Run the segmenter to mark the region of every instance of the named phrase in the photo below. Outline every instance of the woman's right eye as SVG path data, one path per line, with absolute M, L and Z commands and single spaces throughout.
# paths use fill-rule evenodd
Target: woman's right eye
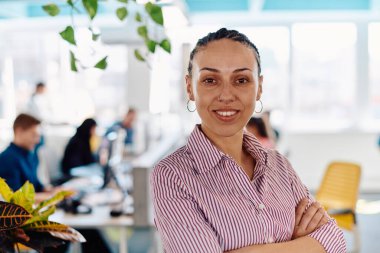
M 204 83 L 208 85 L 215 84 L 216 82 L 216 80 L 212 78 L 206 78 L 203 80 L 203 84 Z

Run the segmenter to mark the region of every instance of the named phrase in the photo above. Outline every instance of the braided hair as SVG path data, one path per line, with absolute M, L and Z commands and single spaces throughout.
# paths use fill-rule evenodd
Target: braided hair
M 254 51 L 256 59 L 258 66 L 258 74 L 260 77 L 261 71 L 261 64 L 260 55 L 258 50 L 256 46 L 249 40 L 247 36 L 235 30 L 229 30 L 225 28 L 222 28 L 218 30 L 218 31 L 210 33 L 206 36 L 198 40 L 198 41 L 195 47 L 192 51 L 190 55 L 190 58 L 188 66 L 188 74 L 190 77 L 192 76 L 193 60 L 195 56 L 201 49 L 205 47 L 211 42 L 223 39 L 230 39 L 230 40 L 238 42 L 250 48 Z

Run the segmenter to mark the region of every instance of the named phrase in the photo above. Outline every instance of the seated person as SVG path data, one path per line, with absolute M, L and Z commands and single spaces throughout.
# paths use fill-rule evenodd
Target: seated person
M 246 129 L 255 136 L 258 140 L 264 147 L 272 149 L 275 148 L 275 144 L 273 140 L 270 137 L 267 131 L 264 120 L 261 118 L 255 117 L 251 117 L 248 122 L 246 126 Z
M 71 179 L 70 172 L 72 168 L 80 166 L 88 165 L 96 162 L 96 159 L 93 153 L 96 149 L 91 147 L 91 139 L 96 137 L 96 128 L 97 124 L 94 119 L 89 118 L 84 121 L 77 129 L 76 133 L 70 140 L 65 149 L 63 158 L 62 163 L 62 170 L 65 175 L 66 179 Z M 88 253 L 99 252 L 106 253 L 111 252 L 107 243 L 102 236 L 100 232 L 96 229 L 77 229 L 86 238 L 88 243 L 82 244 L 82 253 Z
M 91 139 L 96 137 L 96 128 L 97 124 L 94 119 L 89 118 L 84 121 L 77 129 L 76 133 L 70 140 L 67 145 L 65 149 L 63 158 L 62 163 L 62 171 L 64 175 L 65 179 L 71 179 L 70 172 L 72 168 L 80 166 L 88 165 L 96 162 L 96 158 L 94 154 L 95 149 L 91 147 Z
M 39 162 L 37 153 L 41 139 L 40 132 L 40 121 L 34 117 L 27 114 L 19 114 L 16 118 L 13 124 L 14 137 L 13 140 L 9 145 L 0 155 L 0 177 L 4 178 L 12 190 L 18 190 L 27 180 L 34 185 L 36 192 L 42 192 L 46 189 L 41 183 L 37 176 L 37 169 Z
M 132 145 L 133 143 L 133 139 L 134 133 L 133 124 L 135 121 L 137 114 L 136 110 L 134 108 L 130 108 L 122 121 L 119 121 L 115 123 L 106 131 L 106 135 L 112 132 L 116 132 L 120 129 L 124 129 L 126 132 L 126 136 L 124 141 L 125 145 Z

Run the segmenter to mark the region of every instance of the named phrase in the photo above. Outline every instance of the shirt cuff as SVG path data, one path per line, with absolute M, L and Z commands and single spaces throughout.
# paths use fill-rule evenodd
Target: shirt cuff
M 346 244 L 342 230 L 337 226 L 335 219 L 330 219 L 327 223 L 310 234 L 308 235 L 318 241 L 323 247 L 327 253 L 346 253 Z

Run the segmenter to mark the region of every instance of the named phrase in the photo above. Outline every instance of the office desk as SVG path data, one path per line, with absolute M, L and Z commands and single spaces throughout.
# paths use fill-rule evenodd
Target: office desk
M 98 206 L 93 208 L 92 214 L 81 214 L 75 215 L 66 213 L 61 210 L 57 210 L 57 212 L 51 216 L 49 220 L 65 224 L 72 227 L 77 229 L 84 228 L 97 228 L 114 227 L 120 229 L 119 248 L 119 253 L 127 253 L 128 249 L 127 244 L 127 227 L 133 226 L 133 220 L 131 216 L 124 215 L 117 217 L 111 217 L 109 213 L 110 213 L 110 206 Z

